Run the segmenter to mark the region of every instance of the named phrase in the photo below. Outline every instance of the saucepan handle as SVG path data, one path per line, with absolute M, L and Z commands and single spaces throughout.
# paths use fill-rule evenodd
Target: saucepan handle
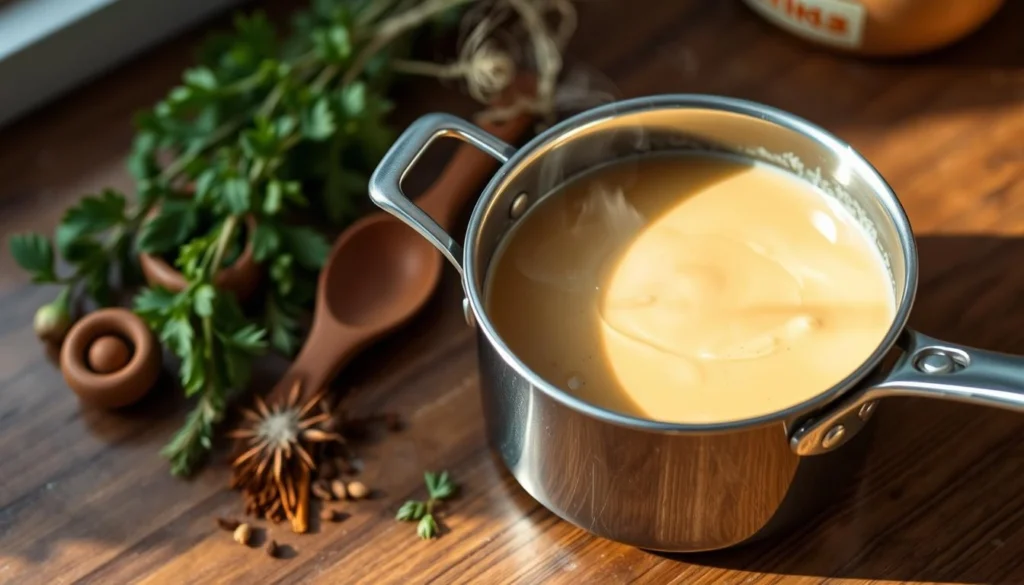
M 445 230 L 407 197 L 403 193 L 401 184 L 407 174 L 422 154 L 436 138 L 454 136 L 476 147 L 505 164 L 515 152 L 515 148 L 464 119 L 448 114 L 436 113 L 422 116 L 406 129 L 381 160 L 370 179 L 369 190 L 372 201 L 385 211 L 395 216 L 414 229 L 440 250 L 462 275 L 462 247 Z
M 941 399 L 1024 412 L 1024 357 L 977 349 L 941 341 L 907 329 L 897 343 L 904 352 L 891 370 L 812 418 L 797 426 L 790 439 L 793 450 L 799 455 L 813 455 L 829 452 L 841 446 L 866 423 L 879 399 L 895 396 L 908 396 Z

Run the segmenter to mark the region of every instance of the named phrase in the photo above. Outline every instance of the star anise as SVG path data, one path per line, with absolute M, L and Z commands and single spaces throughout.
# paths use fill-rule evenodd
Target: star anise
M 242 409 L 245 424 L 227 435 L 242 442 L 244 451 L 233 460 L 232 487 L 241 489 L 246 501 L 246 513 L 279 521 L 282 513 L 288 518 L 295 533 L 304 533 L 308 528 L 309 499 L 311 475 L 316 469 L 316 463 L 310 452 L 314 445 L 333 441 L 344 442 L 339 434 L 325 430 L 320 427 L 332 419 L 324 400 L 322 391 L 300 405 L 301 387 L 298 381 L 292 387 L 284 403 L 268 405 L 260 396 L 255 398 L 255 410 Z

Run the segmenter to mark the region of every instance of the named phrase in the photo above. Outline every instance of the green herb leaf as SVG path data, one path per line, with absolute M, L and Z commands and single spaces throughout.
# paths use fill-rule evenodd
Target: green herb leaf
M 134 297 L 134 311 L 149 323 L 149 319 L 162 317 L 168 315 L 173 307 L 177 298 L 175 294 L 161 287 L 144 288 Z
M 65 257 L 67 248 L 81 238 L 99 233 L 126 220 L 124 216 L 126 203 L 124 195 L 108 189 L 95 196 L 87 196 L 81 199 L 78 204 L 68 209 L 65 213 L 56 231 L 55 237 L 58 249 Z
M 239 177 L 235 177 L 224 182 L 223 187 L 223 199 L 229 212 L 234 215 L 239 215 L 248 211 L 251 203 L 251 185 L 246 179 Z
M 265 306 L 265 324 L 271 347 L 284 355 L 289 357 L 293 355 L 299 345 L 299 323 L 298 316 L 302 307 L 290 302 L 287 297 L 283 298 L 275 291 L 267 295 Z
M 180 316 L 176 316 L 166 321 L 160 333 L 161 340 L 178 356 L 184 359 L 192 353 L 192 349 L 193 341 L 196 337 L 192 326 L 188 318 Z
M 190 87 L 202 90 L 209 91 L 216 90 L 218 85 L 216 77 L 213 71 L 206 67 L 196 67 L 185 71 L 183 77 L 183 81 Z
M 196 226 L 198 217 L 195 208 L 187 201 L 171 199 L 166 199 L 162 204 L 157 215 L 142 224 L 139 234 L 138 246 L 141 251 L 152 254 L 158 254 L 172 250 L 182 245 Z
M 230 344 L 239 349 L 253 355 L 259 355 L 266 349 L 266 331 L 254 324 L 248 324 L 234 332 L 230 338 Z
M 302 191 L 302 185 L 297 181 L 291 181 L 283 183 L 285 199 L 290 202 L 298 206 L 308 206 L 308 201 Z
M 256 118 L 254 129 L 243 132 L 240 139 L 243 152 L 252 159 L 267 158 L 275 155 L 280 147 L 276 125 L 271 124 L 266 118 L 261 116 Z
M 342 111 L 349 117 L 354 118 L 358 117 L 363 113 L 366 106 L 366 85 L 361 82 L 354 82 L 342 90 L 340 100 Z
M 217 294 L 213 286 L 209 284 L 200 284 L 192 293 L 194 308 L 196 314 L 200 317 L 212 317 L 214 309 L 214 304 Z
M 286 115 L 278 117 L 274 124 L 276 133 L 278 138 L 283 138 L 292 134 L 298 126 L 298 122 L 296 117 L 291 115 Z
M 196 200 L 202 202 L 210 199 L 216 187 L 216 183 L 220 180 L 220 175 L 219 168 L 215 167 L 211 167 L 202 172 L 197 178 L 195 184 L 195 194 Z
M 202 392 L 207 382 L 207 373 L 204 361 L 202 358 L 205 352 L 205 346 L 203 340 L 194 340 L 190 353 L 181 357 L 181 362 L 179 376 L 186 396 L 191 396 Z
M 275 227 L 266 222 L 260 222 L 257 226 L 252 238 L 253 254 L 253 258 L 258 262 L 262 263 L 276 253 L 279 248 L 281 243 L 281 239 Z
M 323 265 L 330 250 L 330 245 L 324 236 L 318 232 L 308 227 L 300 226 L 283 228 L 281 234 L 283 245 L 299 265 L 309 270 L 319 270 Z
M 331 109 L 329 100 L 325 97 L 321 97 L 316 101 L 304 120 L 303 127 L 303 135 L 307 138 L 314 141 L 321 141 L 331 137 L 334 133 L 336 129 L 335 117 Z
M 276 283 L 278 293 L 282 296 L 288 296 L 292 291 L 294 287 L 294 271 L 292 270 L 293 262 L 292 256 L 288 254 L 283 254 L 276 257 L 271 265 L 270 270 L 271 279 Z
M 455 494 L 457 487 L 447 471 L 443 471 L 437 478 L 435 486 L 430 495 L 431 498 L 437 500 L 444 500 Z
M 436 501 L 444 500 L 452 496 L 456 492 L 457 486 L 453 481 L 449 473 L 445 471 L 438 473 L 428 471 L 424 473 L 424 479 L 430 499 Z
M 436 538 L 439 533 L 439 527 L 433 515 L 431 514 L 425 514 L 420 520 L 417 526 L 417 535 L 424 540 L 428 540 Z
M 158 143 L 158 134 L 148 131 L 142 131 L 136 135 L 128 161 L 128 171 L 138 180 L 147 179 L 159 173 L 159 168 L 155 156 Z
M 53 249 L 49 239 L 36 233 L 27 233 L 10 236 L 9 243 L 11 253 L 18 265 L 32 276 L 33 282 L 42 283 L 53 282 L 57 279 L 54 268 L 54 258 Z
M 396 520 L 403 521 L 418 521 L 426 514 L 426 507 L 424 503 L 416 500 L 408 500 L 401 506 L 396 515 Z
M 284 188 L 281 182 L 277 181 L 269 181 L 267 186 L 263 201 L 263 211 L 266 215 L 271 216 L 275 215 L 281 210 L 284 196 Z
M 428 490 L 428 494 L 432 497 L 434 492 L 437 488 L 439 476 L 436 472 L 426 471 L 424 474 L 424 481 Z
M 313 43 L 320 58 L 329 63 L 339 63 L 345 60 L 351 53 L 352 49 L 348 29 L 340 23 L 329 28 L 316 30 L 313 34 Z

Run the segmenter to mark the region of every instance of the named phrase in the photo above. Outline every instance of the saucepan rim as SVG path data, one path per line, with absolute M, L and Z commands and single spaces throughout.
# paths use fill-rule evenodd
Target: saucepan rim
M 575 115 L 541 133 L 517 151 L 499 170 L 487 185 L 473 210 L 466 233 L 463 258 L 463 288 L 478 327 L 501 359 L 532 385 L 553 399 L 574 410 L 609 423 L 645 431 L 671 433 L 709 433 L 735 431 L 779 423 L 790 423 L 829 404 L 854 388 L 885 358 L 906 326 L 916 292 L 918 276 L 917 249 L 909 220 L 895 193 L 876 168 L 846 142 L 808 120 L 776 108 L 748 100 L 705 94 L 667 94 L 613 102 Z M 573 129 L 627 114 L 656 109 L 700 109 L 738 114 L 756 120 L 765 121 L 810 138 L 823 149 L 835 154 L 870 186 L 875 198 L 881 201 L 897 233 L 905 269 L 905 286 L 897 301 L 895 314 L 889 330 L 871 355 L 854 371 L 834 386 L 798 404 L 765 415 L 730 421 L 710 423 L 680 423 L 652 420 L 613 411 L 580 399 L 548 382 L 523 363 L 499 336 L 486 313 L 482 297 L 486 276 L 477 269 L 478 240 L 488 214 L 496 212 L 492 203 L 500 194 L 499 190 L 506 178 L 527 159 L 545 151 Z

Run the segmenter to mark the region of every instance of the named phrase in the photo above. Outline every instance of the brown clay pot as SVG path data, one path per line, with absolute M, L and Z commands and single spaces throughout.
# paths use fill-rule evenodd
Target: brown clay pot
M 129 405 L 141 399 L 154 385 L 160 373 L 162 358 L 160 347 L 154 335 L 142 320 L 129 310 L 118 308 L 109 308 L 93 312 L 80 319 L 69 331 L 61 349 L 60 364 L 65 381 L 83 402 L 105 408 L 117 408 Z M 95 368 L 89 363 L 102 353 L 110 356 L 110 352 L 96 352 L 96 341 L 106 344 L 113 340 L 117 342 L 110 345 L 124 344 L 128 350 L 127 361 L 107 373 L 98 373 L 112 368 Z
M 214 283 L 218 290 L 232 292 L 241 303 L 247 300 L 258 288 L 262 275 L 262 269 L 253 256 L 252 236 L 256 229 L 255 219 L 251 216 L 246 216 L 247 240 L 244 248 L 234 263 L 219 270 L 214 279 Z M 183 274 L 162 258 L 150 254 L 140 253 L 139 258 L 140 267 L 148 284 L 154 287 L 161 287 L 172 292 L 180 292 L 186 288 L 187 282 Z

